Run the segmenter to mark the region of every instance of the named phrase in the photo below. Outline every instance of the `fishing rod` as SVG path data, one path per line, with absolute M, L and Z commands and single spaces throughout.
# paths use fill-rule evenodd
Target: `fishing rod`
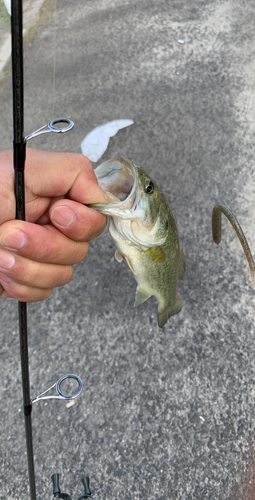
M 15 183 L 16 219 L 25 221 L 25 168 L 26 146 L 27 141 L 42 134 L 50 132 L 62 133 L 71 130 L 74 125 L 72 121 L 66 118 L 58 118 L 53 120 L 46 125 L 25 137 L 24 134 L 24 100 L 23 77 L 23 23 L 22 0 L 11 0 L 11 23 L 12 45 L 12 77 L 13 99 L 13 156 Z M 29 369 L 28 346 L 27 319 L 27 303 L 18 301 L 19 319 L 19 329 L 20 351 L 24 416 L 27 453 L 30 494 L 31 500 L 36 500 L 36 493 L 32 425 L 32 407 L 35 402 L 47 399 L 52 399 L 69 400 L 78 397 L 82 389 L 82 384 L 81 380 L 77 375 L 69 374 L 63 376 L 54 384 L 48 389 L 32 400 L 30 394 Z M 67 500 L 71 500 L 70 496 L 60 491 L 59 484 L 59 474 L 52 474 L 53 496 Z M 78 384 L 78 389 L 74 394 L 68 395 L 63 392 L 61 385 L 65 379 L 75 379 Z M 79 500 L 87 498 L 91 496 L 91 492 L 89 486 L 89 479 L 87 476 L 82 479 L 85 491 Z M 57 395 L 45 395 L 56 386 Z

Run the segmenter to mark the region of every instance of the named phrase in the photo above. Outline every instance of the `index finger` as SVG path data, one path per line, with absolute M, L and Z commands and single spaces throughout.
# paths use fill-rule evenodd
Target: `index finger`
M 104 203 L 108 201 L 107 197 L 103 190 L 98 186 L 98 182 L 91 163 L 89 159 L 82 154 L 70 153 L 60 153 L 44 151 L 27 148 L 26 159 L 26 170 L 30 174 L 26 176 L 26 188 L 30 194 L 32 200 L 34 196 L 50 198 L 54 197 L 68 197 L 75 201 L 85 204 L 94 203 Z

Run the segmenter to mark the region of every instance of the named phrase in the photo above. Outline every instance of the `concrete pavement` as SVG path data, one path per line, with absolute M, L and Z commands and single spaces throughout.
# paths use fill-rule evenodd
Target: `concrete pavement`
M 11 38 L 10 17 L 5 7 L 3 0 L 0 0 L 0 68 L 0 80 L 5 77 L 5 72 L 10 61 L 11 55 Z M 49 3 L 45 0 L 24 0 L 23 3 L 23 34 L 24 38 L 28 37 L 30 31 L 34 29 L 39 22 L 43 7 Z
M 61 473 L 61 489 L 76 498 L 82 494 L 81 477 L 88 472 L 96 499 L 251 500 L 255 498 L 254 449 L 255 414 L 254 409 L 255 390 L 254 295 L 245 258 L 237 238 L 227 220 L 223 220 L 223 239 L 218 248 L 211 240 L 211 212 L 216 202 L 223 202 L 232 208 L 241 224 L 254 253 L 255 249 L 254 198 L 254 93 L 255 61 L 254 5 L 240 0 L 192 0 L 170 1 L 120 0 L 77 1 L 60 0 L 52 13 L 25 45 L 24 56 L 25 80 L 25 134 L 29 133 L 56 116 L 68 116 L 75 121 L 75 131 L 63 137 L 45 137 L 34 140 L 33 148 L 79 152 L 82 139 L 93 127 L 117 118 L 132 118 L 135 124 L 113 137 L 102 161 L 121 153 L 143 167 L 164 188 L 176 216 L 187 265 L 185 280 L 178 287 L 184 309 L 160 330 L 156 322 L 156 302 L 152 299 L 133 310 L 135 282 L 128 268 L 114 260 L 113 244 L 107 232 L 91 243 L 91 250 L 84 262 L 76 266 L 72 282 L 56 290 L 47 301 L 29 305 L 29 343 L 32 397 L 41 392 L 65 373 L 78 373 L 84 384 L 83 394 L 70 410 L 58 402 L 38 403 L 33 412 L 34 440 L 38 498 L 50 498 L 52 491 L 50 476 L 55 472 Z M 27 476 L 20 376 L 17 303 L 6 299 L 0 304 L 2 349 L 0 355 L 1 399 L 1 498 L 28 498 Z M 0 133 L 1 150 L 12 145 L 11 78 L 7 75 L 2 81 L 0 89 L 1 114 Z

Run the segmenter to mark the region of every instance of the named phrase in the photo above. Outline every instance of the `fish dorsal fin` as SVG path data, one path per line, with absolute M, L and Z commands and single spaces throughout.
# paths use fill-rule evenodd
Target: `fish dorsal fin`
M 151 295 L 144 291 L 138 287 L 137 286 L 136 293 L 134 307 L 136 307 L 146 301 Z
M 185 270 L 186 268 L 185 257 L 182 249 L 181 252 L 180 262 L 179 269 L 179 279 L 183 280 L 184 278 Z

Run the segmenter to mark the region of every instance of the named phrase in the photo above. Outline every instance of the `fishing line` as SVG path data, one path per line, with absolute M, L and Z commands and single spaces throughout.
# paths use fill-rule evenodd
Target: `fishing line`
M 56 78 L 56 18 L 57 4 L 57 0 L 55 0 L 54 12 L 53 17 L 53 82 L 52 97 L 52 101 L 53 115 L 54 117 L 55 103 L 55 98 Z

